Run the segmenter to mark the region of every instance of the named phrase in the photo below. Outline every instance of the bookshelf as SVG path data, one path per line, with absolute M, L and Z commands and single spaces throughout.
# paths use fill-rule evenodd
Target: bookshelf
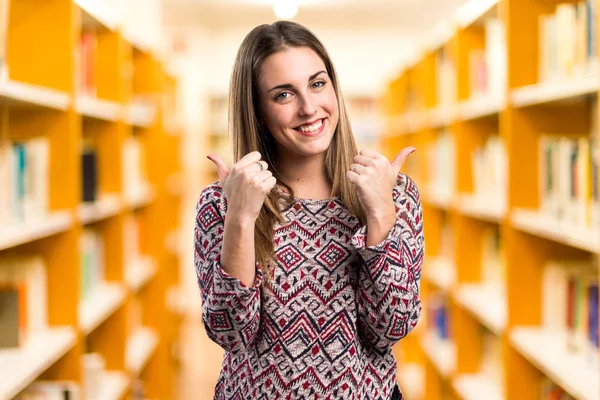
M 597 124 L 599 83 L 597 43 L 598 1 L 548 0 L 472 0 L 432 31 L 411 62 L 390 82 L 385 98 L 388 125 L 379 145 L 389 156 L 408 144 L 418 147 L 417 156 L 405 170 L 421 186 L 427 246 L 421 291 L 424 308 L 420 326 L 394 349 L 399 361 L 399 382 L 403 368 L 422 371 L 425 390 L 418 398 L 430 399 L 521 398 L 549 399 L 550 393 L 560 390 L 576 399 L 598 399 L 600 395 L 600 352 L 598 348 L 598 264 L 600 256 L 600 228 L 598 190 L 600 131 Z M 437 319 L 442 304 L 443 324 Z M 420 123 L 406 124 L 412 118 Z
M 0 294 L 23 302 L 25 313 L 9 304 L 12 322 L 2 328 L 0 351 L 0 399 L 10 399 L 38 384 L 68 382 L 84 392 L 91 368 L 99 369 L 96 398 L 109 399 L 134 398 L 140 391 L 148 398 L 172 398 L 178 363 L 171 350 L 176 348 L 181 315 L 168 307 L 168 294 L 179 285 L 179 254 L 168 248 L 168 237 L 178 238 L 182 196 L 180 154 L 182 128 L 177 116 L 178 80 L 144 42 L 144 38 L 127 28 L 109 2 L 84 0 L 1 0 L 0 13 L 8 9 L 8 18 L 0 17 L 0 231 Z

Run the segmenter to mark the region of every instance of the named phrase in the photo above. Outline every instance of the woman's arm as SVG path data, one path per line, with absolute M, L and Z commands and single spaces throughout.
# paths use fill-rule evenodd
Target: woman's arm
M 357 296 L 358 304 L 358 321 L 359 335 L 364 342 L 381 352 L 388 350 L 415 327 L 421 312 L 421 306 L 419 294 L 420 279 L 424 253 L 424 244 L 422 210 L 418 190 L 414 182 L 407 176 L 400 174 L 398 181 L 393 190 L 393 197 L 396 213 L 395 222 L 382 241 L 375 245 L 369 245 L 368 240 L 373 238 L 368 225 L 361 228 L 354 236 L 352 240 L 363 261 L 359 274 L 359 284 Z
M 227 203 L 222 187 L 218 184 L 213 184 L 203 191 L 197 204 L 195 228 L 195 268 L 202 299 L 202 319 L 209 337 L 227 351 L 235 353 L 248 347 L 256 338 L 259 326 L 261 305 L 260 288 L 262 277 L 260 269 L 254 261 L 253 225 L 250 232 L 238 226 L 237 221 L 225 222 Z M 245 282 L 241 280 L 244 274 L 251 279 Z

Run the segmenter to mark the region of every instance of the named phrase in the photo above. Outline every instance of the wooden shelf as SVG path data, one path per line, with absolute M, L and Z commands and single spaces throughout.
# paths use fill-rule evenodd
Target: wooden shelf
M 433 332 L 428 332 L 423 336 L 421 343 L 423 350 L 443 378 L 449 378 L 454 373 L 456 364 L 456 351 L 454 343 L 450 339 L 442 340 Z
M 118 215 L 123 210 L 122 202 L 119 196 L 115 194 L 103 196 L 100 199 L 93 203 L 84 203 L 79 205 L 78 210 L 78 215 L 82 224 L 86 225 Z
M 498 202 L 497 200 L 475 195 L 466 195 L 464 194 L 459 196 L 457 203 L 457 207 L 461 214 L 474 218 L 494 223 L 500 223 L 506 214 L 506 206 Z
M 95 399 L 100 400 L 121 400 L 125 395 L 130 385 L 130 381 L 125 373 L 117 371 L 106 371 L 102 378 L 102 382 L 100 392 L 96 395 Z
M 574 353 L 567 351 L 567 335 L 563 332 L 553 332 L 539 328 L 533 328 L 517 327 L 510 332 L 510 340 L 514 348 L 533 364 L 535 365 L 558 385 L 578 400 L 597 400 L 600 393 L 600 375 L 597 370 L 591 367 L 585 357 L 580 353 Z
M 113 314 L 124 304 L 126 296 L 126 292 L 124 288 L 121 284 L 113 283 L 103 283 L 94 289 L 87 299 L 83 300 L 80 304 L 78 312 L 79 318 L 79 326 L 83 334 L 87 335 L 90 333 Z
M 445 209 L 449 209 L 453 207 L 454 199 L 454 195 L 450 191 L 435 187 L 436 186 L 431 185 L 426 189 L 425 194 L 424 201 L 429 204 L 438 208 Z
M 53 89 L 21 82 L 9 80 L 0 81 L 0 104 L 6 104 L 11 107 L 20 108 L 45 108 L 63 111 L 68 110 L 71 105 L 71 97 L 68 93 Z
M 452 384 L 455 390 L 463 400 L 478 400 L 482 399 L 491 400 L 504 400 L 505 398 L 501 384 L 483 375 L 477 374 L 462 374 L 453 379 Z
M 596 74 L 578 78 L 558 80 L 540 83 L 513 90 L 511 94 L 511 98 L 512 104 L 516 107 L 523 107 L 575 99 L 589 97 L 591 94 L 595 96 L 600 88 L 600 76 Z
M 457 117 L 457 107 L 453 105 L 447 105 L 438 107 L 429 111 L 429 128 L 440 128 L 451 125 Z
M 511 214 L 511 221 L 513 226 L 521 231 L 576 248 L 594 253 L 600 254 L 600 232 L 594 232 L 585 228 L 578 229 L 571 224 L 568 225 L 556 220 L 537 211 L 521 209 L 516 209 Z
M 501 336 L 505 332 L 507 321 L 507 305 L 505 289 L 498 285 L 484 284 L 462 284 L 457 287 L 453 294 L 458 303 L 468 310 L 484 325 L 497 336 Z
M 139 189 L 136 193 L 128 193 L 126 196 L 127 200 L 126 201 L 129 207 L 133 209 L 141 208 L 150 204 L 154 199 L 156 195 L 156 190 L 148 184 Z
M 116 30 L 119 25 L 119 18 L 116 12 L 110 8 L 106 2 L 94 0 L 73 0 L 75 4 L 81 8 L 83 12 L 82 19 L 82 25 L 86 28 L 91 28 L 104 27 L 110 30 Z
M 453 17 L 456 22 L 459 26 L 463 28 L 471 25 L 481 18 L 485 14 L 495 7 L 500 3 L 500 0 L 479 0 L 473 1 L 465 2 L 455 13 Z
M 572 362 L 560 363 L 567 349 L 564 341 L 516 337 L 520 341 L 530 340 L 539 353 L 521 358 L 509 339 L 513 325 L 538 327 L 547 306 L 540 302 L 540 294 L 548 291 L 544 270 L 551 264 L 568 264 L 586 259 L 580 279 L 592 285 L 600 279 L 596 267 L 600 259 L 600 228 L 582 219 L 575 208 L 559 220 L 546 214 L 544 187 L 551 183 L 557 203 L 567 207 L 576 200 L 596 209 L 588 193 L 600 171 L 585 159 L 599 150 L 600 56 L 594 52 L 568 61 L 561 56 L 562 49 L 589 49 L 590 39 L 599 35 L 600 14 L 573 22 L 573 27 L 558 26 L 559 35 L 568 39 L 556 45 L 550 29 L 567 14 L 575 16 L 582 5 L 564 1 L 468 0 L 421 37 L 419 47 L 408 54 L 398 72 L 388 82 L 383 107 L 389 120 L 403 116 L 401 132 L 378 141 L 380 151 L 391 155 L 412 144 L 423 151 L 410 167 L 409 174 L 420 181 L 428 251 L 422 273 L 424 303 L 441 296 L 455 312 L 450 334 L 456 347 L 456 368 L 451 397 L 469 399 L 538 398 L 542 381 L 549 378 L 579 394 L 575 398 L 600 400 L 600 386 L 594 382 L 593 391 L 586 389 L 587 382 L 600 379 L 600 363 L 571 367 Z M 449 381 L 439 377 L 430 363 L 418 360 L 423 348 L 438 368 L 448 374 L 443 362 L 436 360 L 436 351 L 424 339 L 415 346 L 399 346 L 400 358 L 417 362 L 426 370 L 424 386 L 428 398 L 444 397 Z M 491 256 L 505 260 L 505 282 L 481 282 L 483 260 Z M 496 359 L 502 376 L 493 375 L 479 365 L 483 359 Z M 540 137 L 570 139 L 545 150 L 540 152 Z M 565 300 L 563 313 L 572 314 L 573 303 Z M 451 179 L 440 180 L 440 171 L 451 171 Z M 567 31 L 575 26 L 582 35 L 569 36 Z M 545 349 L 559 349 L 559 355 L 544 354 Z M 419 112 L 422 107 L 428 110 L 425 124 Z M 589 7 L 600 7 L 600 0 L 591 0 Z M 437 152 L 450 153 L 451 157 L 437 157 Z M 592 310 L 593 317 L 600 318 L 597 310 Z M 517 304 L 532 305 L 525 307 L 508 306 Z M 550 177 L 553 182 L 540 181 Z
M 459 116 L 464 121 L 473 120 L 491 116 L 498 115 L 505 105 L 505 100 L 501 98 L 487 97 L 477 98 L 464 102 L 459 105 Z
M 426 265 L 423 270 L 424 277 L 433 284 L 445 292 L 450 292 L 456 281 L 456 272 L 455 267 L 452 261 L 441 258 L 426 258 Z
M 127 339 L 125 362 L 127 370 L 134 376 L 139 376 L 155 351 L 158 344 L 158 336 L 152 329 L 146 328 L 139 328 Z
M 73 221 L 73 217 L 69 211 L 58 211 L 38 220 L 22 224 L 16 224 L 4 227 L 0 227 L 0 251 L 13 247 L 28 243 L 66 231 L 71 228 Z
M 77 112 L 82 115 L 82 116 L 99 120 L 110 121 L 114 122 L 121 119 L 123 113 L 122 106 L 115 102 L 97 99 L 89 96 L 77 96 L 75 104 Z
M 52 328 L 31 338 L 19 349 L 4 349 L 0 350 L 0 385 L 0 399 L 11 399 L 24 389 L 39 376 L 75 346 L 77 339 L 77 334 L 74 328 L 66 327 Z
M 127 109 L 126 122 L 131 125 L 138 128 L 148 128 L 154 123 L 156 116 L 157 110 L 153 105 L 141 102 L 135 102 L 130 104 Z
M 181 316 L 185 315 L 187 306 L 183 294 L 184 293 L 182 288 L 178 286 L 172 286 L 167 289 L 165 302 L 168 309 L 173 313 L 177 315 Z
M 157 271 L 157 266 L 154 260 L 150 257 L 146 256 L 132 262 L 125 267 L 125 281 L 127 285 L 133 292 L 137 292 L 149 282 L 155 275 Z
M 422 399 L 424 395 L 425 381 L 425 375 L 423 367 L 421 365 L 414 363 L 407 364 L 400 364 L 398 370 L 398 375 L 397 377 L 400 389 L 407 399 Z
M 149 54 L 153 53 L 154 49 L 153 49 L 151 44 L 145 38 L 132 28 L 126 25 L 121 28 L 121 33 L 127 42 L 135 49 L 142 52 Z

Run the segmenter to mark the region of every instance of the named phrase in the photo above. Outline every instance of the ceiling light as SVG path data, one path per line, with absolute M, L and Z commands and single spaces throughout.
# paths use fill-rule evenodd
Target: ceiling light
M 276 16 L 280 19 L 291 19 L 297 14 L 298 10 L 298 4 L 297 0 L 275 0 L 273 4 L 273 10 Z

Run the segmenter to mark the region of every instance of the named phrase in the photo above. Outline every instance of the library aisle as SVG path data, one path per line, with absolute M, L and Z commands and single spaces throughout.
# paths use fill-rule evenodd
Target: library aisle
M 406 145 L 417 147 L 402 169 L 418 184 L 422 202 L 426 253 L 419 287 L 423 309 L 418 326 L 392 349 L 397 361 L 397 380 L 407 400 L 600 400 L 600 370 L 598 289 L 600 250 L 600 128 L 598 124 L 600 77 L 598 46 L 599 0 L 321 0 L 219 0 L 0 0 L 0 400 L 143 400 L 212 400 L 224 351 L 207 337 L 201 318 L 201 301 L 194 269 L 195 206 L 201 189 L 218 179 L 215 168 L 204 156 L 212 152 L 233 163 L 227 120 L 229 78 L 236 50 L 251 27 L 286 17 L 308 26 L 323 41 L 335 63 L 358 146 L 380 151 L 391 159 Z

